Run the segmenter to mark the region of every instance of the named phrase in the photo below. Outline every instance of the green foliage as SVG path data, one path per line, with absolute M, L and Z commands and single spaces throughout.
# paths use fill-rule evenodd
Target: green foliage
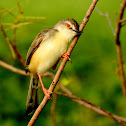
M 117 70 L 115 46 L 114 37 L 106 19 L 106 18 L 99 15 L 95 9 L 89 21 L 86 26 L 84 32 L 80 38 L 72 53 L 71 57 L 72 63 L 68 62 L 61 77 L 61 82 L 65 84 L 72 92 L 74 94 L 98 105 L 104 109 L 114 114 L 125 116 L 126 112 L 125 101 L 122 92 L 120 82 L 118 75 L 113 74 L 118 71 Z M 65 0 L 61 1 L 57 0 L 52 0 L 44 1 L 40 0 L 36 1 L 30 0 L 21 5 L 21 7 L 24 11 L 24 16 L 41 17 L 46 17 L 46 19 L 42 20 L 35 19 L 40 23 L 35 23 L 27 25 L 22 26 L 17 29 L 16 38 L 16 44 L 19 51 L 24 59 L 25 59 L 27 51 L 31 43 L 37 34 L 42 30 L 53 26 L 60 20 L 67 18 L 74 18 L 80 24 L 86 12 L 90 5 L 91 1 L 85 0 Z M 26 101 L 29 82 L 29 77 L 25 77 L 14 73 L 1 67 L 0 68 L 0 126 L 26 126 L 31 117 L 26 115 L 25 114 L 25 105 Z M 58 96 L 56 107 L 56 122 L 58 126 L 77 126 L 119 126 L 119 124 L 112 120 L 102 116 L 83 107 L 75 103 L 70 99 L 62 96 Z M 122 0 L 114 1 L 116 0 L 105 0 L 98 2 L 97 7 L 104 13 L 108 12 L 114 28 L 119 10 Z M 8 46 L 0 31 L 0 59 L 19 68 L 23 68 L 19 61 L 13 59 Z M 36 126 L 39 125 L 52 126 L 51 116 L 50 111 L 51 101 L 49 101 L 47 105 L 41 113 L 35 123 Z M 8 0 L 0 0 L 0 15 L 3 15 L 2 8 L 6 9 L 10 9 L 16 6 L 17 2 L 25 2 L 22 0 L 11 0 L 11 2 Z M 125 62 L 126 54 L 126 50 L 125 52 L 126 45 L 125 41 L 126 27 L 122 28 L 121 36 L 122 52 Z M 4 16 L 1 21 L 7 23 L 12 23 L 15 19 L 9 14 Z M 47 88 L 52 81 L 48 78 L 44 78 L 44 82 Z M 12 30 L 8 30 L 7 34 L 12 40 Z M 14 9 L 12 12 L 16 15 L 18 14 L 18 9 Z M 26 19 L 22 19 L 22 21 L 26 21 Z M 43 95 L 41 92 L 41 100 Z M 4 26 L 5 28 L 8 26 Z

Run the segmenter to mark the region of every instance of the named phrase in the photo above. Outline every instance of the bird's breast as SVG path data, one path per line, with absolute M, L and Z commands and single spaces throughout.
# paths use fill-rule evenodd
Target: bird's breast
M 54 66 L 57 61 L 62 55 L 62 54 L 66 52 L 68 44 L 68 41 L 59 33 L 56 34 L 56 35 L 47 39 L 45 39 L 45 40 L 35 52 L 32 57 L 30 62 L 29 67 L 30 72 L 34 73 L 38 73 L 37 72 L 41 74 L 45 73 L 47 70 Z

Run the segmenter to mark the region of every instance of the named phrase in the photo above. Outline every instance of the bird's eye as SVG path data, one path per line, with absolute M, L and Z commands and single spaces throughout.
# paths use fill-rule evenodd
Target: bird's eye
M 66 23 L 66 26 L 70 29 L 72 29 L 70 25 L 71 24 Z

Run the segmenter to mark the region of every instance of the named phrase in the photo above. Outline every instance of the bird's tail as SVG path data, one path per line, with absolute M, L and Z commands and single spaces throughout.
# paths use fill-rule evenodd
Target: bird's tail
M 36 110 L 36 109 L 38 106 L 38 90 L 39 84 L 38 83 L 39 79 L 37 75 L 31 75 L 31 78 L 29 87 L 27 99 L 26 108 L 26 114 L 30 114 L 32 111 Z

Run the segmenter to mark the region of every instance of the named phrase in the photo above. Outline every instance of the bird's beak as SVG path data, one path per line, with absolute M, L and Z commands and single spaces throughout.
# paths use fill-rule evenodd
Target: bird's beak
M 84 32 L 82 31 L 76 30 L 72 30 L 78 34 L 76 35 L 80 35 Z

